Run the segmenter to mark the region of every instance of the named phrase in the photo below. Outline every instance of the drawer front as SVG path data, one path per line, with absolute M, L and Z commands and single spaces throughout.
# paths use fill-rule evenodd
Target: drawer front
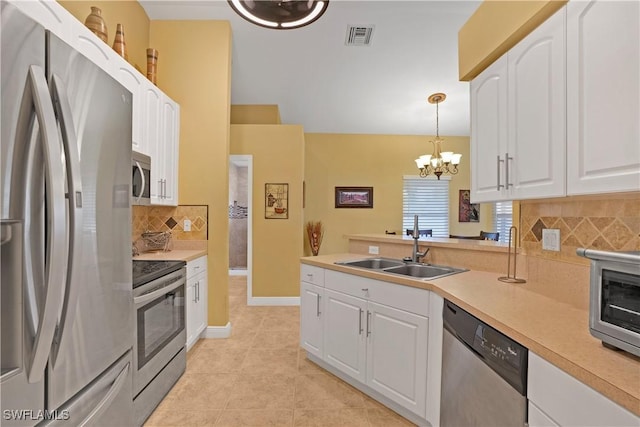
M 323 287 L 325 286 L 325 270 L 322 268 L 305 264 L 301 264 L 300 273 L 300 281 L 309 283 Z
M 187 263 L 187 279 L 191 278 L 198 274 L 206 271 L 207 267 L 207 256 L 204 256 L 188 262 Z
M 430 292 L 426 290 L 363 277 L 330 270 L 325 271 L 325 287 L 354 296 L 378 303 L 404 310 L 420 315 L 425 316 L 429 316 L 429 302 Z

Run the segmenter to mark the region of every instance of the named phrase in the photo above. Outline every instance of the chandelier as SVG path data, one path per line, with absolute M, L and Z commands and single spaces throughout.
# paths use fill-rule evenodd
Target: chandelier
M 310 24 L 318 19 L 326 10 L 328 6 L 329 0 L 227 0 L 233 10 L 246 20 L 252 23 L 263 27 L 275 29 L 290 29 L 299 28 Z
M 430 155 L 422 155 L 415 160 L 417 166 L 420 170 L 419 177 L 426 177 L 433 174 L 439 181 L 442 174 L 449 174 L 454 175 L 458 173 L 458 166 L 463 155 L 448 151 L 441 151 L 444 140 L 439 137 L 439 103 L 444 101 L 447 96 L 443 93 L 436 93 L 428 96 L 428 102 L 436 105 L 436 138 L 430 142 L 433 144 L 433 153 Z

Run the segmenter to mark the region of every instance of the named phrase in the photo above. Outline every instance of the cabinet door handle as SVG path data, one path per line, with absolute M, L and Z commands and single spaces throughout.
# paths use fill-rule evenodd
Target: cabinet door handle
M 194 284 L 194 295 L 193 302 L 196 303 L 197 303 L 197 284 L 198 283 Z
M 162 179 L 161 179 L 159 180 L 158 181 L 159 189 L 158 194 L 158 198 L 162 198 Z
M 371 333 L 371 325 L 370 323 L 371 313 L 368 309 L 367 311 L 367 337 L 369 337 Z
M 313 279 L 313 275 L 312 273 L 308 273 L 306 274 L 310 281 L 314 280 Z
M 321 312 L 320 309 L 320 298 L 321 298 L 319 294 L 316 294 L 316 307 L 317 317 L 320 317 Z
M 506 189 L 514 185 L 509 182 L 510 180 L 509 174 L 510 176 L 509 169 L 509 162 L 513 160 L 513 157 L 510 157 L 508 153 L 506 153 L 505 160 L 506 180 L 505 178 L 506 185 Z
M 361 335 L 363 331 L 362 324 L 362 317 L 363 311 L 360 307 L 359 309 L 359 335 Z
M 199 303 L 200 299 L 200 283 L 199 280 L 196 284 L 197 288 L 196 287 L 197 293 L 197 300 Z
M 501 181 L 500 179 L 501 165 L 500 165 L 503 160 L 501 160 L 499 154 L 497 157 L 497 191 L 501 191 L 499 190 L 505 186 L 503 185 L 501 185 L 500 182 Z

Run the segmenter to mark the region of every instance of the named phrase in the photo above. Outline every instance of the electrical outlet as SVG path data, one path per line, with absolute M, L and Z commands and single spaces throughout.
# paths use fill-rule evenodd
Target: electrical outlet
M 188 232 L 192 231 L 191 230 L 191 221 L 187 219 L 185 219 L 183 225 L 183 231 Z
M 560 251 L 560 229 L 542 229 L 542 249 L 552 251 Z
M 377 246 L 369 246 L 368 249 L 369 254 L 375 254 L 375 255 L 379 254 L 379 247 Z

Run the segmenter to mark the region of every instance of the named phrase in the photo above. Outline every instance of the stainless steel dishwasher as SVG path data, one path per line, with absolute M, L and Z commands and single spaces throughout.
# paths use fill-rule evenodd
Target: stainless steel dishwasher
M 528 350 L 524 347 L 481 321 L 449 301 L 445 300 L 443 316 L 444 323 L 441 410 L 441 427 L 487 426 L 496 427 L 503 426 L 525 426 L 527 419 L 527 400 L 526 395 Z

